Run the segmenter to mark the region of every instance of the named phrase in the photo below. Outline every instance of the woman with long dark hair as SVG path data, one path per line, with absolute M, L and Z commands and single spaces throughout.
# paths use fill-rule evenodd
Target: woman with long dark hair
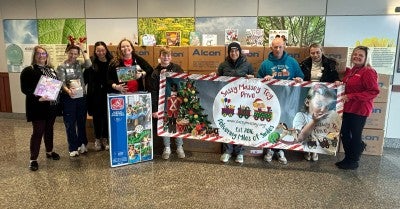
M 102 41 L 95 42 L 93 56 L 91 57 L 92 63 L 92 67 L 85 70 L 84 75 L 85 84 L 87 85 L 87 106 L 88 114 L 93 117 L 93 122 L 95 138 L 95 150 L 99 151 L 103 149 L 108 150 L 109 148 L 108 137 L 107 104 L 107 96 L 108 88 L 107 79 L 108 67 L 111 60 L 113 58 L 105 43 Z

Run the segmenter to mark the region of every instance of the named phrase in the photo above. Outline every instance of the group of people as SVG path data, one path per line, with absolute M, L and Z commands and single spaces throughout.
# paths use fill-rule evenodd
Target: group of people
M 26 96 L 26 113 L 27 121 L 32 123 L 33 132 L 30 141 L 30 159 L 29 168 L 33 171 L 38 170 L 39 166 L 37 161 L 39 154 L 42 139 L 43 137 L 46 149 L 46 157 L 55 160 L 60 160 L 60 155 L 53 150 L 54 126 L 55 120 L 58 115 L 62 115 L 66 130 L 68 144 L 69 156 L 76 157 L 87 152 L 86 120 L 87 114 L 93 117 L 95 140 L 94 147 L 96 151 L 109 150 L 107 104 L 107 93 L 123 93 L 141 91 L 147 91 L 151 93 L 153 102 L 153 117 L 158 120 L 157 109 L 160 72 L 184 72 L 180 66 L 171 62 L 172 50 L 168 47 L 163 47 L 160 51 L 159 64 L 154 68 L 145 60 L 135 53 L 133 42 L 127 39 L 122 39 L 118 44 L 115 57 L 111 54 L 104 42 L 100 41 L 95 42 L 93 56 L 89 56 L 82 43 L 72 42 L 68 44 L 65 51 L 68 58 L 55 69 L 50 60 L 50 55 L 44 47 L 36 46 L 33 51 L 31 66 L 26 67 L 21 73 L 20 78 L 21 90 Z M 35 95 L 34 91 L 42 75 L 62 81 L 60 96 L 55 100 Z M 118 78 L 117 71 L 118 67 L 136 67 L 135 80 L 121 82 Z M 171 153 L 169 137 L 163 137 L 165 147 L 163 155 L 163 159 L 168 159 Z M 178 157 L 184 159 L 185 155 L 182 145 L 182 139 L 176 139 Z M 83 54 L 83 62 L 79 58 Z
M 55 160 L 60 160 L 60 155 L 53 151 L 53 125 L 61 107 L 66 131 L 70 157 L 76 157 L 87 152 L 86 121 L 87 114 L 91 115 L 93 119 L 95 138 L 95 150 L 109 150 L 108 138 L 107 93 L 123 93 L 139 91 L 147 91 L 151 93 L 152 103 L 152 115 L 154 123 L 159 118 L 158 109 L 160 74 L 167 72 L 184 72 L 180 66 L 172 62 L 172 52 L 170 47 L 163 47 L 160 51 L 158 65 L 154 68 L 140 56 L 136 54 L 133 43 L 129 39 L 124 39 L 119 42 L 115 56 L 112 56 L 105 43 L 101 41 L 95 43 L 93 57 L 89 56 L 82 43 L 69 43 L 66 49 L 67 59 L 54 70 L 54 66 L 50 62 L 50 56 L 43 46 L 36 46 L 33 51 L 31 66 L 26 67 L 22 72 L 20 78 L 21 90 L 26 96 L 26 113 L 27 121 L 32 123 L 33 132 L 30 141 L 30 170 L 35 171 L 40 167 L 37 162 L 42 138 L 44 138 L 46 157 Z M 361 154 L 365 146 L 361 139 L 362 132 L 366 119 L 370 115 L 373 105 L 373 99 L 379 94 L 376 71 L 368 64 L 368 48 L 361 46 L 354 48 L 351 58 L 352 67 L 347 69 L 342 81 L 339 79 L 336 61 L 324 56 L 322 47 L 318 44 L 312 44 L 309 49 L 310 56 L 300 64 L 285 51 L 285 41 L 281 38 L 275 38 L 272 43 L 270 55 L 261 65 L 256 76 L 267 80 L 276 79 L 282 79 L 293 80 L 299 83 L 307 81 L 336 82 L 337 85 L 346 84 L 346 89 L 342 99 L 344 106 L 341 136 L 345 152 L 345 159 L 335 164 L 342 169 L 356 169 Z M 255 77 L 252 65 L 247 61 L 239 43 L 234 42 L 228 45 L 228 56 L 219 66 L 217 72 L 210 75 L 241 77 L 251 78 Z M 300 135 L 305 139 L 310 135 L 320 119 L 325 117 L 327 107 L 313 104 L 312 100 L 320 94 L 325 94 L 320 91 L 309 92 L 310 98 L 304 103 L 308 110 L 305 114 L 307 120 L 296 123 L 296 129 L 303 130 Z M 60 96 L 55 100 L 34 95 L 34 90 L 39 80 L 42 75 L 63 81 Z M 228 162 L 232 155 L 236 157 L 235 162 L 243 163 L 244 146 L 224 143 L 221 161 Z M 118 67 L 136 67 L 136 79 L 126 82 L 122 82 L 118 79 L 117 72 Z M 266 149 L 264 160 L 270 162 L 276 152 L 279 163 L 288 164 L 283 150 Z M 162 158 L 169 159 L 171 152 L 169 137 L 163 137 L 164 148 Z M 175 138 L 178 158 L 185 158 L 182 138 Z M 315 153 L 305 153 L 305 159 L 317 161 L 319 156 Z M 83 62 L 78 59 L 83 54 Z
M 267 59 L 262 62 L 257 74 L 257 78 L 262 78 L 266 80 L 277 79 L 292 80 L 298 83 L 305 81 L 334 83 L 338 86 L 344 84 L 345 88 L 344 95 L 339 98 L 344 104 L 340 135 L 345 152 L 345 156 L 343 160 L 334 164 L 341 169 L 358 169 L 360 156 L 367 145 L 362 140 L 362 133 L 367 117 L 371 114 L 373 107 L 373 99 L 379 94 L 379 90 L 377 72 L 370 66 L 368 58 L 368 48 L 364 46 L 358 46 L 354 48 L 350 59 L 351 67 L 347 67 L 344 75 L 342 79 L 339 78 L 338 67 L 336 60 L 326 57 L 323 53 L 322 45 L 314 43 L 309 46 L 309 57 L 299 64 L 293 57 L 289 56 L 285 49 L 286 44 L 284 39 L 277 37 L 272 42 Z M 297 113 L 293 122 L 294 129 L 298 130 L 298 135 L 299 141 L 313 140 L 311 136 L 314 130 L 324 125 L 320 122 L 328 117 L 333 117 L 329 110 L 329 105 L 335 100 L 335 95 L 323 85 L 317 85 L 310 89 L 304 102 L 304 112 Z M 241 46 L 234 42 L 228 45 L 228 55 L 223 63 L 219 65 L 217 73 L 213 73 L 210 75 L 245 77 L 249 78 L 254 77 L 253 69 L 250 63 L 246 62 L 246 57 L 241 52 Z M 235 162 L 243 163 L 243 157 L 244 149 L 242 145 L 223 144 L 223 153 L 220 160 L 227 163 L 232 155 L 236 156 Z M 266 149 L 263 158 L 266 162 L 271 162 L 275 154 L 279 162 L 283 164 L 287 164 L 284 150 L 274 149 Z M 318 154 L 315 152 L 305 152 L 303 157 L 307 160 L 318 161 Z M 338 117 L 330 118 L 333 124 L 338 122 Z

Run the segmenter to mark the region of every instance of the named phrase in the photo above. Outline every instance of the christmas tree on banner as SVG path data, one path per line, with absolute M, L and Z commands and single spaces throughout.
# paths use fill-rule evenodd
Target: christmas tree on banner
M 178 93 L 178 97 L 182 98 L 182 103 L 181 103 L 178 115 L 177 122 L 178 131 L 185 133 L 190 133 L 194 136 L 206 134 L 206 131 L 211 127 L 208 125 L 212 124 L 207 120 L 207 115 L 203 114 L 204 109 L 200 106 L 200 100 L 197 95 L 198 91 L 194 85 L 194 81 L 187 79 L 187 80 L 180 82 Z

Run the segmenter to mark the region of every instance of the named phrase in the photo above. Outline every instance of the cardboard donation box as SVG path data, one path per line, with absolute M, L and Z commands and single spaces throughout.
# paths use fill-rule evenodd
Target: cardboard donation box
M 89 116 L 87 116 L 86 125 L 86 134 L 88 142 L 93 142 L 95 141 L 95 137 L 94 130 L 93 120 L 92 116 L 87 115 Z
M 210 142 L 206 141 L 202 141 L 191 139 L 185 139 L 184 142 L 184 146 L 183 146 L 185 151 L 197 152 L 214 153 L 221 153 L 221 143 Z
M 335 59 L 338 63 L 339 65 L 338 67 L 339 75 L 343 74 L 344 76 L 344 72 L 346 68 L 347 59 L 348 49 L 347 47 L 324 47 L 324 54 L 326 57 Z M 308 50 L 307 48 L 307 52 L 308 54 Z
M 172 54 L 171 52 L 172 61 L 170 61 L 181 66 L 184 71 L 187 72 L 188 70 L 188 62 L 189 58 L 188 57 L 188 47 L 183 46 L 179 47 L 170 47 Z M 154 59 L 153 64 L 154 62 L 154 67 L 158 65 L 158 60 L 160 56 L 160 51 L 162 47 L 161 46 L 158 46 L 154 47 Z
M 381 74 L 379 74 L 378 77 L 378 83 L 380 88 L 380 92 L 379 94 L 374 100 L 375 103 L 379 103 L 384 102 L 386 103 L 388 100 L 389 93 L 390 87 L 390 83 L 391 75 Z
M 364 129 L 362 135 L 362 140 L 368 145 L 363 153 L 363 154 L 370 155 L 381 155 L 383 154 L 384 136 L 384 130 L 378 130 L 368 129 Z
M 108 109 L 109 125 L 110 147 L 110 155 L 111 167 L 126 165 L 152 160 L 153 158 L 153 145 L 151 107 L 151 95 L 148 93 L 136 93 L 134 94 L 129 94 L 125 95 L 113 94 L 108 94 Z
M 362 154 L 369 155 L 382 155 L 383 153 L 384 139 L 384 130 L 367 129 L 363 129 L 362 138 L 363 142 L 367 145 L 365 150 Z M 340 147 L 339 152 L 344 152 L 343 145 L 341 141 L 340 143 Z
M 292 47 L 286 47 L 285 50 L 289 55 L 290 56 L 297 60 L 298 63 L 301 63 L 304 59 L 308 57 L 308 50 L 304 49 L 306 48 Z M 266 58 L 268 58 L 268 54 L 266 54 Z
M 385 121 L 387 109 L 387 103 L 374 103 L 374 106 L 371 115 L 367 118 L 366 123 L 364 128 L 373 129 L 385 129 Z
M 152 46 L 134 46 L 135 52 L 137 54 L 144 59 L 152 66 L 153 66 L 157 63 L 154 63 L 154 47 Z
M 212 72 L 216 72 L 219 65 L 219 64 L 223 62 L 226 56 L 225 53 L 225 46 L 190 46 L 189 49 L 189 73 L 194 74 L 208 74 Z
M 257 72 L 260 66 L 264 59 L 264 47 L 258 46 L 242 46 L 242 53 L 247 56 L 246 57 L 248 62 L 251 63 L 254 70 L 255 75 L 257 75 Z M 227 50 L 226 48 L 226 52 L 227 54 Z M 228 54 L 227 55 L 228 57 Z

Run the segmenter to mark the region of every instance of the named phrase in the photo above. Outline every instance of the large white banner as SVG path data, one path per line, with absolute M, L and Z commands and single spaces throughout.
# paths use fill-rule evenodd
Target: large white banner
M 341 123 L 342 104 L 339 99 L 343 92 L 343 86 L 338 87 L 331 83 L 316 83 L 306 82 L 299 84 L 289 80 L 275 80 L 267 81 L 263 79 L 254 78 L 250 79 L 224 76 L 211 77 L 206 75 L 169 73 L 161 76 L 158 113 L 160 120 L 158 120 L 158 135 L 163 136 L 178 137 L 235 144 L 264 148 L 275 148 L 302 151 L 310 151 L 325 154 L 336 154 Z M 312 122 L 314 123 L 309 134 L 303 135 L 307 130 L 302 128 Z

